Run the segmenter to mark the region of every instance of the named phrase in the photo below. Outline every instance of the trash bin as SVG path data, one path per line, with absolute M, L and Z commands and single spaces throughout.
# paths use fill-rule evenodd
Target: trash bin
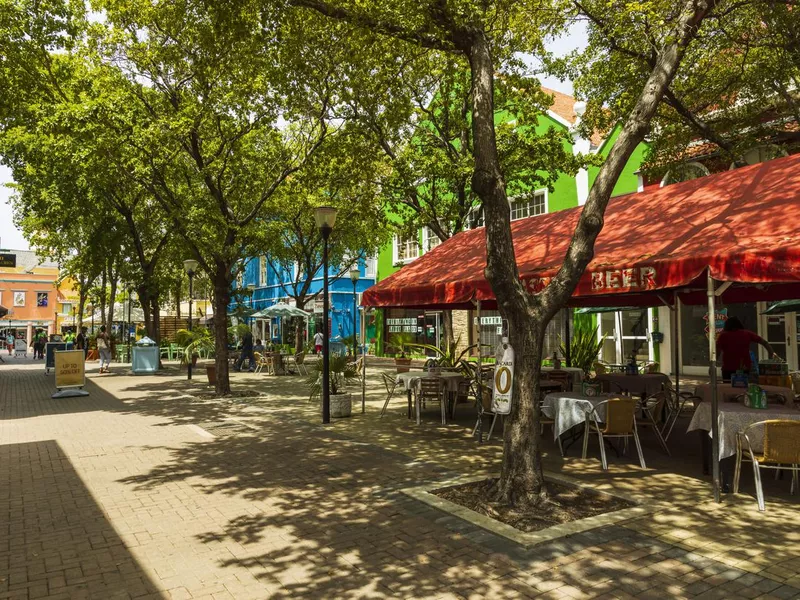
M 157 344 L 151 338 L 144 337 L 135 343 L 132 349 L 132 372 L 135 374 L 149 374 L 157 372 L 159 366 L 160 354 L 160 350 Z

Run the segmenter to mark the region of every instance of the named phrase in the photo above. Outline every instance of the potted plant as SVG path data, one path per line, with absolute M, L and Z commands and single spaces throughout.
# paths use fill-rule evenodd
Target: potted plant
M 597 360 L 605 340 L 607 336 L 598 337 L 598 327 L 592 328 L 584 326 L 577 326 L 574 331 L 570 341 L 570 357 L 572 365 L 583 370 L 586 379 L 590 379 L 590 374 L 594 364 Z M 562 355 L 567 356 L 566 348 L 562 341 L 560 348 Z
M 352 408 L 352 395 L 346 391 L 345 386 L 348 381 L 357 380 L 358 376 L 353 363 L 348 361 L 348 356 L 332 354 L 329 360 L 329 371 L 330 417 L 335 418 L 350 417 Z M 309 401 L 322 398 L 322 384 L 323 362 L 321 356 L 315 364 L 310 366 L 307 381 L 310 388 L 310 394 Z
M 192 369 L 196 367 L 199 356 L 199 352 L 204 349 L 208 354 L 213 353 L 215 348 L 213 339 L 210 331 L 206 328 L 200 328 L 190 331 L 185 329 L 181 329 L 176 332 L 175 339 L 178 346 L 182 347 L 183 351 L 181 359 L 181 365 L 188 365 L 191 359 Z M 206 365 L 208 379 L 210 384 L 215 383 L 216 379 L 215 365 L 212 363 Z
M 393 342 L 392 347 L 396 348 L 399 352 L 399 355 L 395 356 L 395 362 L 397 373 L 409 372 L 412 360 L 410 357 L 406 357 L 405 351 L 407 347 L 409 347 L 414 339 L 413 335 L 406 333 L 400 333 L 395 336 Z

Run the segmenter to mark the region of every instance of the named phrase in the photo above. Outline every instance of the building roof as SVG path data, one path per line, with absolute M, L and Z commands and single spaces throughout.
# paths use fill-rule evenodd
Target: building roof
M 16 261 L 17 265 L 16 270 L 19 272 L 29 272 L 36 268 L 44 268 L 59 269 L 58 263 L 48 258 L 40 256 L 34 251 L 28 250 L 12 250 L 3 250 L 4 253 L 16 254 Z
M 554 97 L 553 103 L 549 110 L 554 114 L 568 122 L 570 125 L 574 125 L 577 119 L 574 107 L 577 101 L 575 97 L 546 87 L 541 87 L 542 91 Z M 590 142 L 595 149 L 600 146 L 604 139 L 602 133 L 598 131 L 594 131 L 590 138 Z

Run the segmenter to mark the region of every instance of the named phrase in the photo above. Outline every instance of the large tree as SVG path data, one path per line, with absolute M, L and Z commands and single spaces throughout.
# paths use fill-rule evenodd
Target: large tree
M 515 401 L 504 431 L 504 453 L 498 498 L 521 507 L 538 504 L 546 495 L 542 474 L 539 427 L 539 376 L 546 325 L 569 298 L 593 253 L 594 242 L 603 225 L 603 215 L 614 185 L 635 147 L 643 140 L 652 119 L 687 50 L 704 20 L 717 3 L 713 0 L 688 0 L 681 2 L 648 2 L 623 4 L 597 1 L 616 8 L 614 33 L 622 32 L 627 22 L 645 10 L 658 17 L 656 61 L 644 83 L 631 93 L 636 99 L 621 128 L 620 134 L 592 187 L 560 270 L 540 294 L 530 295 L 518 276 L 512 239 L 506 181 L 499 153 L 495 123 L 495 75 L 518 51 L 535 51 L 541 47 L 543 28 L 559 26 L 551 20 L 565 9 L 563 4 L 548 2 L 483 2 L 436 0 L 430 3 L 396 2 L 390 6 L 379 2 L 337 2 L 321 0 L 289 0 L 295 6 L 405 41 L 409 46 L 462 55 L 469 63 L 472 86 L 470 104 L 475 159 L 470 183 L 481 200 L 485 213 L 487 254 L 485 274 L 495 294 L 501 314 L 509 322 L 510 342 L 517 349 L 518 363 L 514 384 Z

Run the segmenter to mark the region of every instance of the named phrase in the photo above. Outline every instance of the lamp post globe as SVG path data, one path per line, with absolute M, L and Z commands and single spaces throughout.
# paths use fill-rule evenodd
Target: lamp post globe
M 336 219 L 337 210 L 329 206 L 316 207 L 314 214 L 315 222 L 323 240 L 323 355 L 322 400 L 322 423 L 326 424 L 330 422 L 329 339 L 330 335 L 329 326 L 329 308 L 328 253 L 328 239 L 333 229 Z
M 357 339 L 357 283 L 360 277 L 360 271 L 356 263 L 351 269 L 349 273 L 350 278 L 353 284 L 353 359 L 356 361 L 358 344 Z
M 184 262 L 184 269 L 188 276 L 189 280 L 189 299 L 188 322 L 188 331 L 192 332 L 192 312 L 193 308 L 192 304 L 193 298 L 193 278 L 198 265 L 198 261 L 193 259 L 186 259 Z M 187 379 L 192 380 L 192 356 L 187 356 Z

